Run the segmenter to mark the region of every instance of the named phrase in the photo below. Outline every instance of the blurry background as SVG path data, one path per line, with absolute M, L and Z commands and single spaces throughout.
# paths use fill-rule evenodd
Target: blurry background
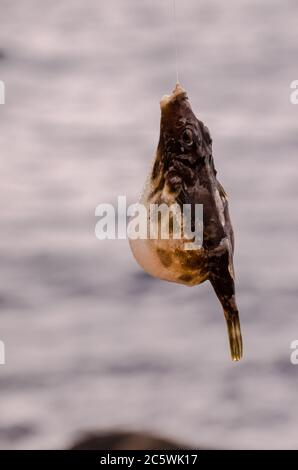
M 127 195 L 129 203 L 137 200 L 152 160 L 159 136 L 159 99 L 175 87 L 175 68 L 170 1 L 134 0 L 51 0 L 1 0 L 0 57 L 0 79 L 6 83 L 6 104 L 0 107 L 1 240 L 0 338 L 6 345 L 6 365 L 0 367 L 0 448 L 64 448 L 85 430 L 146 430 L 195 446 L 230 448 L 298 448 L 298 416 L 297 397 L 298 367 L 290 364 L 290 342 L 298 337 L 298 258 L 297 247 L 298 215 L 297 106 L 290 104 L 290 82 L 298 78 L 297 61 L 298 30 L 297 25 L 298 5 L 296 0 L 239 0 L 177 1 L 180 81 L 188 91 L 195 113 L 209 126 L 214 140 L 214 154 L 219 177 L 230 196 L 230 208 L 236 236 L 235 268 L 246 359 L 236 364 L 230 361 L 225 324 L 220 306 L 208 283 L 192 288 L 159 281 L 145 275 L 133 259 L 126 241 L 98 241 L 95 237 L 95 207 L 102 202 L 116 203 L 117 195 Z

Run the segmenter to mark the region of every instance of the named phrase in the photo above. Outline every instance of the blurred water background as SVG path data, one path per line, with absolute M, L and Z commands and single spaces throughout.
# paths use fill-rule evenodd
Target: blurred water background
M 239 0 L 177 1 L 180 79 L 198 116 L 208 124 L 214 140 L 214 154 L 219 177 L 230 196 L 230 206 L 236 237 L 236 257 L 237 288 L 246 358 L 238 364 L 230 362 L 225 324 L 220 306 L 208 283 L 191 288 L 154 280 L 143 273 L 133 259 L 126 241 L 98 241 L 95 237 L 95 207 L 102 202 L 116 203 L 117 195 L 127 195 L 129 203 L 137 200 L 150 165 L 159 135 L 159 98 L 173 89 L 175 82 L 175 62 L 172 38 L 170 1 L 134 0 L 51 0 L 1 0 L 0 55 L 0 79 L 6 83 L 6 104 L 0 107 L 1 236 L 0 335 L 6 346 L 6 366 L 0 366 L 0 448 L 65 448 L 81 431 L 93 429 L 149 430 L 192 445 L 225 448 L 298 448 L 298 416 L 297 397 L 298 367 L 290 364 L 290 342 L 298 337 L 298 263 L 297 242 L 298 220 L 297 108 L 290 103 L 290 82 L 298 78 L 297 61 L 298 31 L 297 27 L 298 3 L 294 0 Z

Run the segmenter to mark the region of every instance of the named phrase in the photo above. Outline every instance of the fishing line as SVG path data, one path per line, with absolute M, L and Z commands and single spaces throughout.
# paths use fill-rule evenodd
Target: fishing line
M 179 79 L 178 62 L 178 50 L 177 31 L 177 24 L 176 5 L 176 0 L 171 0 L 172 18 L 172 28 L 173 42 L 175 53 L 175 62 L 176 74 L 176 78 L 177 84 L 179 83 Z

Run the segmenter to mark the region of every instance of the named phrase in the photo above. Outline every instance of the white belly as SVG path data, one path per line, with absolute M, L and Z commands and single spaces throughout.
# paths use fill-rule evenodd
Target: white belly
M 196 256 L 194 260 L 194 253 L 189 251 L 185 251 L 183 247 L 178 247 L 174 244 L 170 244 L 169 241 L 161 240 L 144 240 L 139 239 L 135 240 L 130 240 L 130 244 L 132 252 L 137 262 L 147 273 L 155 277 L 165 280 L 179 283 L 187 285 L 195 285 L 205 281 L 208 277 L 205 269 L 202 269 L 200 262 L 196 263 L 199 257 L 204 261 L 204 257 L 203 250 L 196 250 Z M 192 257 L 195 263 L 190 262 Z

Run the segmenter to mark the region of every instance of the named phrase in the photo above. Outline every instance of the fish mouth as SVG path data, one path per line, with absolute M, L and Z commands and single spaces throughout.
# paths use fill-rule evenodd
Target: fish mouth
M 188 99 L 187 94 L 186 92 L 180 84 L 181 83 L 177 83 L 176 86 L 171 95 L 164 95 L 161 100 L 160 103 L 161 110 L 163 110 L 171 103 L 178 99 Z

